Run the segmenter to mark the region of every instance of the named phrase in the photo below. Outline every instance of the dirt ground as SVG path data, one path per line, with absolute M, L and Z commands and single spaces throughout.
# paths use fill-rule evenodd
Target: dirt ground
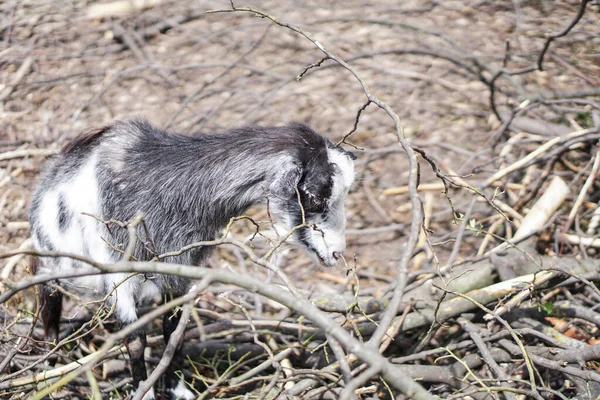
M 352 130 L 366 98 L 358 80 L 330 59 L 296 77 L 324 56 L 307 38 L 248 12 L 206 13 L 211 10 L 232 8 L 229 1 L 146 1 L 146 7 L 136 8 L 137 2 L 108 2 L 78 1 L 6 1 L 0 4 L 0 255 L 17 249 L 29 238 L 27 208 L 44 161 L 80 132 L 116 121 L 142 117 L 157 125 L 179 132 L 215 132 L 247 125 L 281 125 L 293 121 L 305 122 L 336 142 Z M 502 184 L 481 186 L 491 175 L 520 159 L 545 142 L 578 130 L 600 128 L 600 28 L 597 2 L 590 2 L 584 15 L 568 34 L 553 41 L 544 58 L 543 69 L 517 74 L 517 70 L 535 65 L 549 33 L 562 31 L 573 21 L 581 4 L 577 1 L 520 0 L 499 2 L 480 0 L 451 1 L 268 1 L 235 2 L 235 6 L 258 9 L 299 28 L 356 69 L 371 91 L 397 113 L 409 141 L 427 154 L 444 173 L 481 189 L 482 194 L 512 207 L 518 216 L 525 216 L 552 176 L 561 176 L 570 184 L 570 196 L 543 234 L 542 254 L 564 254 L 595 258 L 595 250 L 563 249 L 557 252 L 554 231 L 563 224 L 590 171 L 596 149 L 594 142 L 575 143 L 551 161 L 547 159 L 503 177 Z M 356 147 L 344 146 L 356 153 L 357 181 L 348 198 L 348 263 L 358 271 L 361 295 L 388 300 L 412 219 L 409 194 L 390 194 L 408 183 L 408 161 L 398 142 L 393 120 L 373 103 L 362 112 L 355 132 L 347 139 Z M 417 245 L 425 256 L 412 266 L 414 278 L 448 264 L 473 259 L 486 239 L 485 251 L 510 238 L 520 221 L 498 224 L 494 237 L 484 235 L 500 214 L 485 201 L 472 202 L 473 191 L 454 186 L 449 193 L 456 215 L 439 186 L 422 193 L 429 232 L 428 240 Z M 315 266 L 301 250 L 283 250 L 276 261 L 299 288 L 319 293 L 345 293 L 353 287 L 344 267 L 329 271 Z M 0 306 L 0 324 L 5 334 L 0 341 L 0 353 L 7 354 L 18 336 L 24 334 L 36 309 L 32 288 Z M 248 270 L 270 282 L 277 280 L 233 250 L 221 249 L 210 261 L 211 267 Z M 587 228 L 600 193 L 595 180 L 570 232 L 581 233 Z M 202 303 L 209 309 L 232 309 L 219 295 L 233 288 L 215 285 Z M 572 386 L 551 374 L 539 377 L 541 384 L 568 396 L 577 395 Z M 15 373 L 41 351 L 37 342 L 22 349 L 22 358 L 1 373 Z M 127 393 L 127 373 L 115 373 L 107 381 L 123 383 L 117 389 L 101 385 L 105 398 Z M 71 385 L 58 397 L 85 398 L 89 393 L 86 380 Z M 421 159 L 420 185 L 440 183 L 429 163 Z M 1 276 L 16 281 L 27 275 L 25 258 Z M 269 302 L 253 309 L 254 316 L 277 315 L 283 307 Z M 34 385 L 10 390 L 0 385 L 8 399 L 36 392 Z M 452 390 L 425 384 L 433 392 L 447 399 Z M 92 350 L 81 346 L 68 351 L 73 360 Z M 461 230 L 461 214 L 475 221 L 471 230 Z M 239 224 L 234 233 L 243 238 L 249 227 Z M 63 318 L 78 319 L 77 304 Z M 257 219 L 265 219 L 264 209 L 250 210 Z M 391 349 L 388 358 L 405 355 L 399 348 Z M 380 389 L 361 398 L 386 397 Z M 426 327 L 410 339 L 416 342 L 428 331 Z M 595 338 L 597 326 L 587 333 Z M 445 339 L 436 338 L 431 348 Z M 0 271 L 7 263 L 0 259 Z

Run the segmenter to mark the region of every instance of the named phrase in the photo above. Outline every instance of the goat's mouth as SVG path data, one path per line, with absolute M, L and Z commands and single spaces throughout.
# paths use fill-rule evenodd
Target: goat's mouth
M 337 264 L 337 259 L 330 257 L 325 257 L 317 248 L 314 244 L 310 242 L 304 237 L 300 235 L 299 237 L 295 238 L 297 240 L 296 245 L 305 249 L 315 263 L 321 266 L 328 268 L 335 267 Z
M 338 264 L 336 259 L 327 259 L 322 256 L 317 250 L 313 249 L 311 249 L 311 253 L 313 260 L 318 262 L 321 266 L 329 268 L 334 267 Z

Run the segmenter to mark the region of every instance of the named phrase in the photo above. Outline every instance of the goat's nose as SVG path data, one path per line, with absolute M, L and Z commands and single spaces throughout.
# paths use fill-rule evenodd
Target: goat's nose
M 333 257 L 335 260 L 339 260 L 342 256 L 342 254 L 343 253 L 337 251 L 333 252 Z

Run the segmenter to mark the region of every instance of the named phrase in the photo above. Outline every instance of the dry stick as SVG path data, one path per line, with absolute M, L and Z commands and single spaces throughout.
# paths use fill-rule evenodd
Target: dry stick
M 545 368 L 554 370 L 567 375 L 572 375 L 588 381 L 600 382 L 600 374 L 599 374 L 591 369 L 583 370 L 578 367 L 573 367 L 566 365 L 564 361 L 560 360 L 550 360 L 547 358 L 534 354 L 528 354 L 528 358 L 536 364 Z M 506 339 L 503 339 L 498 342 L 500 346 L 506 349 L 511 354 L 516 355 L 522 352 L 519 346 Z
M 525 205 L 530 203 L 531 200 L 537 196 L 539 191 L 550 175 L 554 169 L 554 166 L 558 160 L 559 156 L 556 156 L 547 162 L 538 179 L 535 180 L 534 185 L 529 191 L 529 193 L 519 196 L 520 200 L 514 205 L 514 210 L 521 210 Z
M 20 82 L 29 72 L 31 68 L 33 61 L 33 57 L 29 55 L 23 62 L 12 78 L 11 82 L 0 92 L 0 102 L 2 102 L 11 95 L 16 87 Z
M 490 226 L 487 230 L 484 238 L 482 241 L 476 256 L 483 256 L 489 243 L 493 240 L 496 231 L 505 221 L 502 217 L 497 217 L 496 219 Z
M 488 186 L 497 180 L 527 165 L 531 161 L 535 160 L 539 156 L 547 152 L 551 148 L 559 143 L 567 141 L 573 138 L 577 138 L 592 133 L 594 133 L 598 130 L 595 128 L 594 128 L 573 132 L 563 137 L 557 137 L 547 142 L 526 156 L 507 167 L 497 172 L 484 182 L 483 186 Z
M 293 396 L 298 396 L 306 390 L 312 387 L 317 383 L 317 379 L 313 378 L 309 378 L 303 380 L 299 382 L 291 389 L 287 393 Z M 335 362 L 319 370 L 323 373 L 327 374 L 337 372 L 339 368 L 339 363 Z M 349 354 L 347 358 L 349 363 L 353 363 L 357 361 L 358 358 L 353 354 Z
M 427 231 L 429 228 L 431 221 L 431 216 L 433 212 L 433 206 L 434 198 L 432 192 L 427 192 L 425 195 L 423 211 L 424 213 L 423 229 L 421 231 L 419 236 L 419 240 L 417 244 L 417 249 L 424 249 L 415 256 L 413 262 L 412 271 L 420 270 L 424 263 L 431 259 L 433 256 L 431 249 L 427 244 Z
M 63 376 L 68 373 L 75 370 L 85 364 L 98 355 L 97 351 L 82 358 L 63 366 L 58 367 L 48 371 L 44 371 L 36 375 L 27 378 L 17 379 L 2 385 L 2 389 L 14 388 L 27 385 L 52 379 L 58 377 Z M 112 348 L 105 352 L 104 356 L 108 356 L 121 353 L 125 351 L 125 346 L 118 346 L 113 348 Z
M 600 81 L 592 78 L 582 72 L 577 68 L 571 64 L 561 57 L 555 54 L 551 54 L 551 57 L 554 62 L 565 68 L 571 72 L 579 78 L 584 80 L 593 87 L 600 87 Z
M 547 38 L 544 46 L 538 57 L 537 64 L 538 69 L 541 71 L 543 70 L 543 65 L 542 65 L 544 57 L 552 41 L 565 35 L 569 33 L 574 26 L 579 22 L 583 15 L 585 11 L 587 4 L 590 0 L 582 0 L 578 11 L 575 17 L 567 27 L 561 31 L 557 33 L 549 35 Z
M 454 262 L 458 256 L 464 235 L 465 230 L 467 226 L 468 221 L 476 203 L 477 195 L 474 195 L 461 221 L 457 234 L 456 240 L 451 253 L 447 261 L 446 266 L 453 266 Z
M 10 258 L 5 265 L 0 275 L 1 280 L 9 278 L 11 273 L 13 269 L 17 264 L 24 256 L 23 254 L 19 254 Z M 32 248 L 33 243 L 31 237 L 22 242 L 18 249 L 21 250 Z M 1 372 L 1 367 L 0 370 Z
M 263 389 L 260 391 L 262 392 L 257 400 L 261 400 L 271 393 L 272 388 L 276 385 L 279 379 L 279 375 L 283 373 L 284 379 L 289 379 L 292 374 L 293 368 L 290 360 L 287 357 L 280 361 L 276 361 L 273 352 L 277 350 L 279 346 L 273 336 L 270 336 L 267 342 L 268 346 L 267 346 L 269 357 L 272 363 L 272 366 L 275 370 L 275 375 L 269 384 Z M 291 381 L 279 386 L 281 391 L 293 386 L 293 382 Z M 255 340 L 258 341 L 258 337 L 255 332 Z
M 433 182 L 431 183 L 421 183 L 418 188 L 419 192 L 426 191 L 441 191 L 445 189 L 445 186 L 443 182 Z M 399 187 L 394 187 L 385 189 L 382 193 L 386 196 L 399 195 L 404 194 L 409 192 L 409 188 L 406 186 Z
M 252 318 L 245 307 L 241 303 L 237 304 L 230 301 L 236 307 L 240 308 L 249 323 L 254 343 L 262 347 L 265 351 L 272 362 L 272 366 L 276 371 L 275 376 L 267 386 L 261 390 L 261 392 L 257 400 L 262 400 L 267 393 L 274 387 L 278 379 L 277 378 L 282 370 L 281 363 L 275 361 L 273 351 L 277 349 L 277 344 L 272 336 L 267 338 L 267 344 L 260 339 L 256 327 L 253 322 Z M 204 395 L 209 393 L 211 388 L 210 387 L 202 394 Z M 288 364 L 288 368 L 292 366 Z M 289 364 L 289 360 L 287 360 Z
M 537 390 L 536 387 L 535 377 L 533 364 L 531 359 L 523 343 L 519 337 L 508 323 L 507 321 L 502 318 L 493 311 L 489 309 L 483 304 L 472 298 L 467 295 L 460 293 L 447 290 L 447 292 L 455 295 L 465 299 L 473 303 L 474 305 L 493 317 L 509 331 L 512 338 L 516 344 L 524 358 L 526 366 L 530 379 L 530 383 L 531 387 L 534 392 Z
M 594 182 L 600 166 L 600 148 L 596 153 L 594 162 L 591 172 L 583 186 L 573 206 L 566 222 L 563 228 L 563 233 L 566 233 L 569 229 L 579 209 L 583 203 L 588 191 Z
M 296 81 L 300 81 L 310 69 L 316 68 L 321 66 L 325 61 L 329 59 L 329 58 L 327 55 L 318 61 L 305 67 L 303 71 L 299 74 L 298 75 L 297 74 Z M 363 109 L 367 107 L 365 105 Z M 361 112 L 360 110 L 359 113 Z M 339 142 L 338 145 L 340 144 Z
M 352 379 L 352 374 L 346 355 L 343 350 L 338 341 L 332 337 L 328 335 L 327 340 L 339 364 L 340 369 L 342 373 L 345 385 L 348 385 Z
M 511 240 L 512 243 L 515 243 L 534 233 L 542 228 L 570 193 L 568 185 L 561 178 L 556 176 L 551 182 L 542 196 L 536 202 L 529 212 L 523 219 L 519 228 Z M 506 248 L 506 243 L 504 243 L 494 249 L 497 250 Z
M 355 120 L 354 125 L 351 131 L 345 135 L 344 136 L 337 144 L 338 146 L 342 144 L 343 143 L 349 144 L 345 140 L 349 137 L 357 130 L 360 117 L 363 111 L 371 104 L 371 100 L 368 99 L 363 106 L 360 107 L 357 113 Z M 355 147 L 357 146 L 354 146 L 350 144 L 351 145 L 351 146 Z
M 397 269 L 397 280 L 393 295 L 388 307 L 382 316 L 379 325 L 369 341 L 369 346 L 373 349 L 377 349 L 398 311 L 407 281 L 408 265 L 419 236 L 421 225 L 423 219 L 421 202 L 417 192 L 418 162 L 416 155 L 410 144 L 405 138 L 399 117 L 388 104 L 382 101 L 371 93 L 369 86 L 353 67 L 337 56 L 325 49 L 323 45 L 303 30 L 287 23 L 280 21 L 274 17 L 263 12 L 249 8 L 238 8 L 232 3 L 232 9 L 208 11 L 208 13 L 239 12 L 248 12 L 267 19 L 280 26 L 291 30 L 303 36 L 313 44 L 330 59 L 334 61 L 351 73 L 360 84 L 369 103 L 373 103 L 386 112 L 394 122 L 398 139 L 409 160 L 409 180 L 410 196 L 412 207 L 412 218 L 411 227 L 407 243 Z
M 396 318 L 388 331 L 386 336 L 379 347 L 379 351 L 382 355 L 387 349 L 396 336 L 398 335 L 402 327 L 404 321 L 406 317 L 414 305 L 412 304 L 407 305 L 404 310 L 402 314 L 399 318 Z
M 16 150 L 0 153 L 0 161 L 11 160 L 11 159 L 28 157 L 39 156 L 50 156 L 58 153 L 58 150 L 54 149 L 25 149 L 21 150 Z
M 88 371 L 85 373 L 92 391 L 92 394 L 91 399 L 102 399 L 102 395 L 97 381 L 92 371 Z
M 365 385 L 368 381 L 374 377 L 380 372 L 380 368 L 376 365 L 370 367 L 365 371 L 361 374 L 353 379 L 340 394 L 340 400 L 350 400 L 356 398 L 355 391 L 359 388 Z
M 268 395 L 272 394 L 272 390 L 280 379 L 280 375 L 282 371 L 282 369 L 281 365 L 277 364 L 274 365 L 277 367 L 275 372 L 270 382 L 266 386 L 262 388 L 261 392 L 257 398 L 257 400 L 262 400 Z M 279 398 L 278 394 L 282 392 L 283 392 L 284 388 L 282 386 L 278 391 L 274 398 Z
M 479 350 L 479 352 L 496 377 L 505 380 L 509 379 L 504 369 L 501 368 L 494 359 L 490 350 L 477 331 L 477 327 L 469 321 L 461 317 L 457 321 L 469 335 Z M 506 391 L 505 396 L 507 400 L 514 400 L 517 398 L 511 393 Z
M 477 67 L 476 66 L 470 65 L 462 61 L 460 57 L 456 57 L 447 53 L 445 54 L 435 50 L 424 49 L 420 48 L 397 48 L 391 49 L 360 54 L 355 56 L 350 57 L 347 61 L 350 62 L 365 58 L 371 58 L 380 55 L 402 55 L 406 54 L 419 55 L 424 55 L 444 59 L 466 70 L 470 73 L 478 77 L 486 84 L 489 84 L 482 75 L 481 77 Z
M 248 380 L 265 370 L 272 367 L 274 361 L 279 362 L 291 355 L 293 348 L 288 348 L 273 356 L 273 359 L 268 359 L 249 371 L 243 374 L 238 376 L 231 379 L 229 386 L 242 386 Z
M 109 17 L 121 17 L 140 12 L 141 13 L 144 9 L 151 8 L 160 4 L 163 0 L 118 0 L 105 3 L 95 4 L 92 3 L 87 10 L 87 17 L 91 19 L 97 19 Z
M 464 371 L 464 375 L 461 380 L 460 387 L 464 389 L 467 385 L 472 385 L 476 384 L 481 389 L 491 394 L 489 387 L 485 382 L 483 382 L 482 378 L 475 373 L 472 368 L 466 360 L 461 358 L 457 355 L 450 351 L 448 353 L 445 358 L 453 359 L 455 362 L 451 369 L 462 368 Z M 431 370 L 436 367 L 432 366 L 424 366 L 424 369 L 428 369 Z M 498 400 L 497 396 L 493 396 L 494 400 Z M 467 380 L 470 376 L 473 380 Z M 542 399 L 535 399 L 538 400 L 544 400 Z M 459 375 L 463 375 L 463 374 L 456 374 Z
M 500 316 L 514 309 L 519 306 L 522 302 L 531 297 L 531 287 L 529 287 L 512 297 L 509 301 L 504 302 L 501 306 L 495 309 L 495 315 Z M 562 272 L 552 271 L 542 271 L 536 275 L 532 283 L 536 286 L 540 286 L 553 279 L 564 274 Z M 483 318 L 490 320 L 494 318 L 491 316 L 487 316 Z
M 188 303 L 184 307 L 178 324 L 174 332 L 172 333 L 166 346 L 162 357 L 160 361 L 148 378 L 140 383 L 132 400 L 141 400 L 146 393 L 152 388 L 154 384 L 162 375 L 169 366 L 176 351 L 181 342 L 185 329 L 190 317 L 192 307 L 192 303 Z
M 600 238 L 595 238 L 583 237 L 575 235 L 565 234 L 561 234 L 557 239 L 568 242 L 569 244 L 588 247 L 600 248 Z

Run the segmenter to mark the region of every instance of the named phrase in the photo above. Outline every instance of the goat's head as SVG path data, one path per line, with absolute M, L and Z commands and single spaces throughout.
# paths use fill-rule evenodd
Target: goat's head
M 299 159 L 284 165 L 269 188 L 270 196 L 270 210 L 277 220 L 275 226 L 280 236 L 294 229 L 289 242 L 306 249 L 315 261 L 328 267 L 335 266 L 343 254 L 346 246 L 345 230 L 346 222 L 344 202 L 355 176 L 353 160 L 355 156 L 326 140 L 320 149 L 311 148 L 307 154 L 300 154 Z

